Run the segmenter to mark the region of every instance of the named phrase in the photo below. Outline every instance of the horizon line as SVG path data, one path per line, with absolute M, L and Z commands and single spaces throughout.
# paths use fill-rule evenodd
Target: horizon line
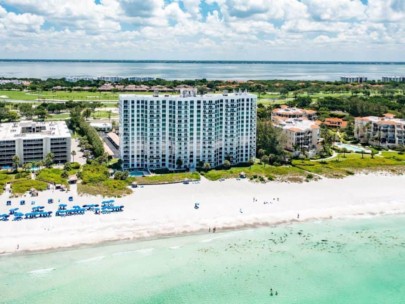
M 230 63 L 269 64 L 405 64 L 405 61 L 356 61 L 350 60 L 346 61 L 338 60 L 268 60 L 191 60 L 159 59 L 49 59 L 45 58 L 41 59 L 33 59 L 23 58 L 19 59 L 17 58 L 13 59 L 7 58 L 0 58 L 0 62 L 71 62 L 105 62 L 150 63 L 216 63 L 221 64 L 226 63 Z

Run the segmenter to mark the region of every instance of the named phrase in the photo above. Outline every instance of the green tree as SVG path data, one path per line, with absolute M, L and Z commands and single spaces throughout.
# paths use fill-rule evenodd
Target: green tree
M 72 160 L 74 163 L 74 158 L 76 155 L 76 151 L 74 150 L 71 151 Z
M 82 114 L 83 116 L 86 120 L 91 116 L 92 112 L 92 110 L 88 108 L 86 108 L 83 112 Z
M 44 163 L 45 167 L 50 168 L 51 168 L 54 161 L 54 153 L 51 152 L 47 154 L 44 160 Z
M 42 108 L 37 108 L 35 111 L 35 115 L 37 115 L 39 119 L 44 120 L 48 115 L 48 111 L 46 109 Z
M 14 155 L 12 159 L 12 161 L 15 171 L 17 171 L 20 164 L 20 159 L 18 155 Z
M 208 170 L 212 169 L 211 168 L 211 167 L 210 163 L 206 162 L 205 162 L 203 166 L 203 169 Z
M 225 169 L 229 169 L 231 166 L 231 162 L 229 160 L 225 160 L 223 164 L 223 166 Z
M 116 180 L 126 180 L 128 178 L 129 174 L 129 172 L 127 171 L 117 171 L 116 173 L 115 171 L 114 178 Z
M 24 166 L 23 167 L 24 171 L 29 172 L 32 168 L 32 163 L 26 163 L 22 165 Z
M 348 152 L 347 148 L 344 148 L 342 149 L 343 157 L 346 158 L 346 153 L 348 153 Z
M 282 155 L 284 150 L 285 137 L 283 135 L 281 129 L 274 127 L 270 121 L 258 121 L 257 126 L 257 145 L 258 151 L 263 150 L 266 152 L 263 154 L 269 154 Z
M 34 116 L 34 111 L 32 105 L 27 103 L 23 103 L 19 105 L 19 110 L 22 116 L 24 116 L 28 119 L 32 119 L 33 114 Z
M 260 149 L 257 151 L 257 155 L 259 159 L 260 158 L 264 156 L 266 152 L 264 149 Z
M 64 165 L 64 170 L 66 171 L 70 171 L 72 168 L 71 162 L 66 162 Z
M 9 115 L 10 111 L 6 108 L 4 107 L 0 107 L 0 122 L 9 118 Z
M 268 164 L 269 164 L 269 160 L 270 160 L 269 156 L 265 155 L 263 155 L 260 160 L 261 160 L 261 162 L 263 165 Z
M 181 168 L 183 164 L 183 160 L 182 162 L 181 158 L 179 158 L 176 160 L 176 164 L 177 168 Z

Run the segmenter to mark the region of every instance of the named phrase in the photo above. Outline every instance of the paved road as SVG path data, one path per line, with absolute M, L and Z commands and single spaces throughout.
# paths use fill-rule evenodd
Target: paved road
M 119 151 L 111 142 L 108 138 L 107 135 L 107 133 L 101 132 L 99 132 L 99 134 L 102 139 L 112 151 L 114 153 L 114 157 L 118 158 L 119 156 Z

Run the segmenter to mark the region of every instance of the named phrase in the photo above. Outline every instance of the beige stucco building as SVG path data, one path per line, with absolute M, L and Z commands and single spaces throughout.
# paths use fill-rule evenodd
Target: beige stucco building
M 354 132 L 355 138 L 359 140 L 362 143 L 388 147 L 393 148 L 405 144 L 405 119 L 397 119 L 391 114 L 385 114 L 384 117 L 378 117 L 372 116 L 355 118 L 355 125 Z

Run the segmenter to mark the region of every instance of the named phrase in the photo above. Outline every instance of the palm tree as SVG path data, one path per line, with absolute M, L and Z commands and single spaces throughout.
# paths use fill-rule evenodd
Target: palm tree
M 76 151 L 74 149 L 72 152 L 71 150 L 72 160 L 74 163 L 74 156 L 76 155 Z
M 176 162 L 177 168 L 181 168 L 182 164 L 183 166 L 183 162 L 179 157 Z
M 17 171 L 20 163 L 20 159 L 18 155 L 14 155 L 12 159 L 12 161 L 15 171 Z
M 32 163 L 26 163 L 23 165 L 23 169 L 27 172 L 29 172 L 30 171 L 32 167 Z
M 343 157 L 346 158 L 346 153 L 349 151 L 345 148 L 342 149 L 343 155 Z
M 54 158 L 54 154 L 51 152 L 47 154 L 44 161 L 46 167 L 49 168 L 52 166 Z
M 83 116 L 86 120 L 90 117 L 92 113 L 91 109 L 87 108 L 83 111 L 82 116 L 83 114 Z
M 211 167 L 210 163 L 206 162 L 207 163 L 204 163 L 203 167 L 206 171 L 207 170 L 211 169 Z
M 259 149 L 257 153 L 258 157 L 260 158 L 265 155 L 265 150 L 263 149 Z
M 261 159 L 261 161 L 264 167 L 267 163 L 268 165 L 270 160 L 269 156 L 265 155 L 263 155 Z

